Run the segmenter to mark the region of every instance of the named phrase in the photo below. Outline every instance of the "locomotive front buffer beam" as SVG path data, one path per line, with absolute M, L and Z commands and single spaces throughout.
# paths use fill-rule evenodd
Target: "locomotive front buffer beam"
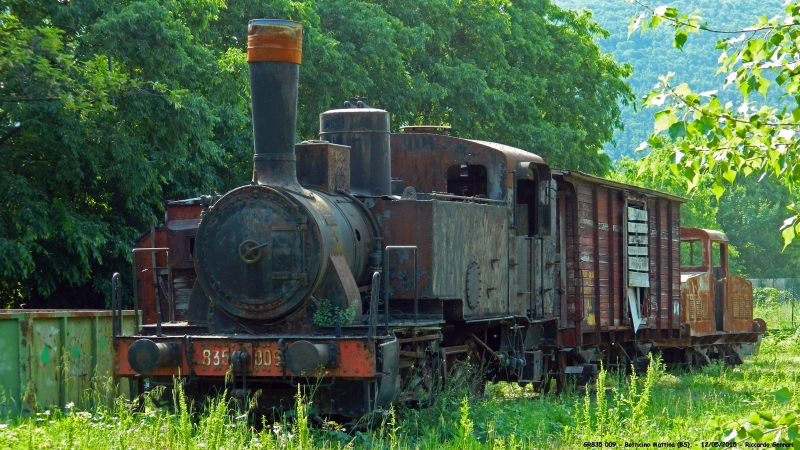
M 229 371 L 236 375 L 244 373 L 249 379 L 267 381 L 290 380 L 294 377 L 305 378 L 331 378 L 336 377 L 356 380 L 398 378 L 398 361 L 399 347 L 396 339 L 376 338 L 370 343 L 367 338 L 355 337 L 298 336 L 290 338 L 259 338 L 192 336 L 126 336 L 115 338 L 118 349 L 116 360 L 116 372 L 119 376 L 140 377 L 187 376 L 199 378 L 223 378 Z

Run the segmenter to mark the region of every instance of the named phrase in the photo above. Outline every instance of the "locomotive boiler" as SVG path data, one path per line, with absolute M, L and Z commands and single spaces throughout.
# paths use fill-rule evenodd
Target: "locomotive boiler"
M 764 323 L 752 320 L 752 288 L 712 266 L 707 270 L 731 295 L 720 295 L 719 311 L 736 301 L 736 317 L 713 328 L 697 326 L 700 309 L 713 316 L 711 293 L 685 289 L 709 278 L 697 273 L 681 285 L 680 197 L 566 170 L 552 170 L 541 156 L 505 145 L 450 136 L 447 127 L 413 126 L 391 134 L 389 113 L 355 99 L 320 115 L 320 139 L 294 144 L 302 34 L 300 23 L 277 20 L 252 20 L 247 31 L 254 140 L 253 181 L 224 194 L 167 202 L 164 227 L 153 227 L 136 242 L 133 268 L 135 311 L 142 324 L 132 335 L 116 334 L 116 375 L 171 385 L 178 376 L 189 394 L 199 397 L 225 384 L 239 401 L 260 390 L 259 408 L 286 407 L 301 383 L 315 386 L 314 405 L 323 414 L 357 417 L 381 409 L 398 400 L 424 402 L 444 379 L 478 365 L 482 379 L 513 381 L 545 389 L 564 386 L 569 377 L 584 384 L 600 366 L 643 369 L 650 351 L 661 350 L 675 363 L 699 363 L 716 356 L 736 363 L 736 345 L 757 340 Z

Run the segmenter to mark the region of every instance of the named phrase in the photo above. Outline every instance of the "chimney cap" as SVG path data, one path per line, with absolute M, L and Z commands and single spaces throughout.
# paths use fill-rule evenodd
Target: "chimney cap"
M 281 62 L 301 64 L 302 48 L 302 24 L 292 21 L 276 19 L 254 19 L 249 21 L 248 28 L 247 62 Z

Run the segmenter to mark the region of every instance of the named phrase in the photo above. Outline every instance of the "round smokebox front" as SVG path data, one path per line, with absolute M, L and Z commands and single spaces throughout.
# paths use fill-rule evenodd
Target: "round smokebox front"
M 315 222 L 304 207 L 293 201 L 289 196 L 273 188 L 252 185 L 238 188 L 228 193 L 208 210 L 199 227 L 195 247 L 197 275 L 202 287 L 216 305 L 229 313 L 246 318 L 275 321 L 294 311 L 304 303 L 318 278 L 323 260 L 317 256 L 324 252 Z

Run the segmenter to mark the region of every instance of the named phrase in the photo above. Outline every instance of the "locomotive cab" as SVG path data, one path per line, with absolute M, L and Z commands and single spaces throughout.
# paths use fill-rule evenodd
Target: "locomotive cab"
M 692 335 L 727 333 L 747 333 L 756 331 L 762 326 L 753 320 L 753 294 L 752 285 L 748 280 L 729 274 L 729 245 L 727 236 L 719 231 L 682 227 L 681 232 L 681 291 L 685 301 L 684 320 L 690 327 Z

